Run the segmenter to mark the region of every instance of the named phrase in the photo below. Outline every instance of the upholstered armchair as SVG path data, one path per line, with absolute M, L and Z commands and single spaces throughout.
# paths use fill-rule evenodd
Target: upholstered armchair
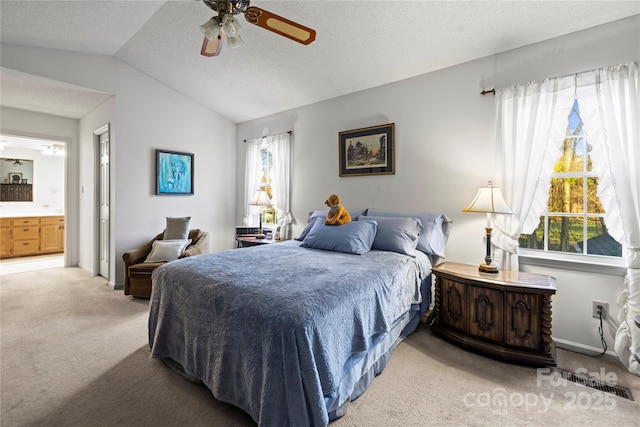
M 166 263 L 168 261 L 155 261 L 145 262 L 152 250 L 154 241 L 163 239 L 165 232 L 162 232 L 139 248 L 123 253 L 124 269 L 125 273 L 124 294 L 144 298 L 150 298 L 152 288 L 151 273 L 158 267 Z M 178 257 L 181 258 L 206 253 L 208 253 L 208 233 L 198 229 L 189 230 L 188 238 L 192 241 Z

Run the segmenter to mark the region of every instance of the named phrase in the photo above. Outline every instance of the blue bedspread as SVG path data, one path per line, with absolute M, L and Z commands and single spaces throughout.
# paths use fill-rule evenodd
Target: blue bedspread
M 299 241 L 287 242 L 185 258 L 167 264 L 154 271 L 149 320 L 149 342 L 152 356 L 176 361 L 186 376 L 200 379 L 218 399 L 244 409 L 261 426 L 321 426 L 329 423 L 327 404 L 338 394 L 343 375 L 406 313 L 421 303 L 421 284 L 430 275 L 429 259 L 421 253 L 415 258 L 392 252 L 374 251 L 359 256 L 299 247 Z

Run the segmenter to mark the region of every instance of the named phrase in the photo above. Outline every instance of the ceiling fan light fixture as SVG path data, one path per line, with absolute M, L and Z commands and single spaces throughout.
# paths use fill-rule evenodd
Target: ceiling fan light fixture
M 207 57 L 218 56 L 220 53 L 223 45 L 224 37 L 224 32 L 221 30 L 220 37 L 213 40 L 210 40 L 204 36 L 203 43 L 200 54 Z
M 200 25 L 200 28 L 205 37 L 210 40 L 214 40 L 220 37 L 221 25 L 218 16 L 210 18 L 205 24 Z
M 222 24 L 224 29 L 225 34 L 229 39 L 234 38 L 239 36 L 240 32 L 240 26 L 236 19 L 230 14 L 225 14 L 222 20 Z
M 241 35 L 237 35 L 234 37 L 227 37 L 227 41 L 230 48 L 237 48 L 243 45 L 245 43 L 244 42 L 240 36 Z
M 315 30 L 288 19 L 254 6 L 250 6 L 250 0 L 201 0 L 207 7 L 216 12 L 217 16 L 212 17 L 208 22 L 200 26 L 202 31 L 205 36 L 200 53 L 201 55 L 209 57 L 216 56 L 220 54 L 224 38 L 232 49 L 245 44 L 240 36 L 241 28 L 234 15 L 242 14 L 250 24 L 258 26 L 302 44 L 307 45 L 313 42 L 317 36 Z

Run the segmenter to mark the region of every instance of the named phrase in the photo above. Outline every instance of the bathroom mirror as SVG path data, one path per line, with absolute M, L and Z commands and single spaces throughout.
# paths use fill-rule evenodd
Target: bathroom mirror
M 33 179 L 33 160 L 14 158 L 3 158 L 0 158 L 0 183 L 3 185 L 0 193 L 0 201 L 33 201 L 33 193 L 32 189 Z

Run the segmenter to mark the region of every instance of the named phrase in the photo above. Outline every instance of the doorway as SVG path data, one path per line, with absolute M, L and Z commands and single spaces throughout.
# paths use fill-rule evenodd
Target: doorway
M 0 139 L 0 153 L 1 171 L 0 182 L 4 186 L 3 197 L 0 201 L 0 216 L 2 220 L 3 236 L 3 248 L 0 263 L 0 275 L 53 268 L 64 267 L 65 234 L 64 229 L 65 220 L 66 180 L 66 141 L 19 135 L 1 134 Z M 9 175 L 20 176 L 20 189 L 8 187 L 19 183 L 13 181 L 9 182 Z M 28 196 L 16 199 L 6 196 L 11 193 L 19 193 L 24 190 Z M 30 224 L 23 228 L 17 227 L 21 218 L 29 218 Z M 31 169 L 26 168 L 27 163 Z
M 96 151 L 97 155 L 98 173 L 97 179 L 98 195 L 97 200 L 98 204 L 97 208 L 98 216 L 97 220 L 98 226 L 97 252 L 98 256 L 98 269 L 99 275 L 109 280 L 110 262 L 110 128 L 108 123 L 94 132 L 94 138 L 97 145 Z

